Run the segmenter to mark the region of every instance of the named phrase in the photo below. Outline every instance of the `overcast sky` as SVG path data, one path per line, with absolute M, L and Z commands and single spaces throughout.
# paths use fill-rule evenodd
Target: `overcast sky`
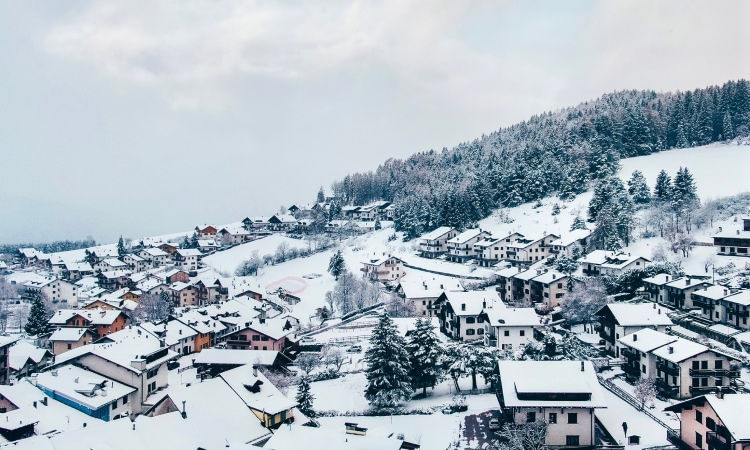
M 199 223 L 225 224 L 250 215 L 271 215 L 282 205 L 313 201 L 318 188 L 353 171 L 372 170 L 389 157 L 403 158 L 415 152 L 452 146 L 547 110 L 568 106 L 620 89 L 685 90 L 750 76 L 750 34 L 745 20 L 750 16 L 750 3 L 723 1 L 562 2 L 442 1 L 281 1 L 181 0 L 67 1 L 8 1 L 0 3 L 0 233 L 0 243 L 92 237 L 102 242 L 189 230 Z

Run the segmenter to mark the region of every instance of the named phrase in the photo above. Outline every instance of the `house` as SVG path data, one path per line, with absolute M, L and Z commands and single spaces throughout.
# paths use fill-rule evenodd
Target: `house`
M 595 250 L 584 256 L 579 262 L 581 263 L 583 274 L 588 276 L 605 275 L 603 274 L 619 275 L 628 270 L 635 269 L 644 269 L 651 260 L 641 256 L 623 252 L 616 252 L 601 250 Z
M 600 386 L 592 363 L 588 361 L 498 361 L 501 390 L 498 396 L 503 414 L 510 422 L 520 425 L 542 421 L 547 422 L 547 430 L 545 442 L 547 446 L 568 448 L 583 447 L 590 448 L 595 445 L 595 410 L 607 407 L 604 395 Z M 554 382 L 550 381 L 550 374 L 554 374 Z
M 546 234 L 541 237 L 527 237 L 519 234 L 514 240 L 512 238 L 510 243 L 506 243 L 506 248 L 505 252 L 506 258 L 516 264 L 520 263 L 527 265 L 536 263 L 542 261 L 551 256 L 553 256 L 551 243 L 557 240 L 561 236 L 554 234 Z
M 36 380 L 38 388 L 52 399 L 57 400 L 92 417 L 106 421 L 117 419 L 130 414 L 130 405 L 134 399 L 135 389 L 113 379 L 75 365 L 69 364 L 56 367 L 49 371 L 37 374 Z
M 194 329 L 181 321 L 175 320 L 170 320 L 159 323 L 144 322 L 139 326 L 155 335 L 160 339 L 164 341 L 167 347 L 171 350 L 182 355 L 187 355 L 201 350 L 201 346 L 196 346 L 196 339 L 198 332 Z
M 197 368 L 199 373 L 209 373 L 212 377 L 226 371 L 241 366 L 248 366 L 253 365 L 274 370 L 284 370 L 292 361 L 281 352 L 268 350 L 236 350 L 228 349 L 206 348 L 196 355 L 193 364 Z
M 166 252 L 158 248 L 153 247 L 141 250 L 138 254 L 138 256 L 151 263 L 151 267 L 160 267 L 166 264 L 169 259 L 169 254 Z
M 179 245 L 175 243 L 167 242 L 163 242 L 158 245 L 158 248 L 165 252 L 166 253 L 171 256 L 172 254 L 178 250 L 179 250 Z
M 652 352 L 659 348 L 677 341 L 677 337 L 662 333 L 649 328 L 644 328 L 617 339 L 618 350 L 616 352 L 624 361 L 621 367 L 626 376 L 633 380 L 657 378 L 656 357 Z
M 201 258 L 202 254 L 199 249 L 178 249 L 171 255 L 176 267 L 180 268 L 181 270 L 189 272 L 198 270 L 200 258 Z
M 52 334 L 48 339 L 52 347 L 52 353 L 55 355 L 59 355 L 67 351 L 86 345 L 91 344 L 97 337 L 88 327 L 60 327 L 52 333 Z
M 725 324 L 743 330 L 750 330 L 750 325 L 748 325 L 748 318 L 750 315 L 750 291 L 746 290 L 742 290 L 718 300 L 718 309 L 720 321 Z
M 0 412 L 7 417 L 6 421 L 0 421 L 0 433 L 7 441 L 16 441 L 23 439 L 16 448 L 42 449 L 51 448 L 33 442 L 32 436 L 36 435 L 50 446 L 48 437 L 55 434 L 77 430 L 90 425 L 94 426 L 102 422 L 47 395 L 35 385 L 37 375 L 31 377 L 20 380 L 12 386 L 0 386 Z
M 155 275 L 158 277 L 164 282 L 169 284 L 178 282 L 189 283 L 190 281 L 190 277 L 187 271 L 176 269 L 171 269 L 159 275 Z
M 284 424 L 289 424 L 295 421 L 294 410 L 298 404 L 294 401 L 289 399 L 283 394 L 253 365 L 245 365 L 223 372 L 218 376 L 232 389 L 265 427 L 275 429 Z
M 240 244 L 252 240 L 253 238 L 250 232 L 247 228 L 240 223 L 225 226 L 218 231 L 217 238 L 222 246 Z
M 730 230 L 724 231 L 722 227 L 719 227 L 719 232 L 712 236 L 714 248 L 716 246 L 718 255 L 741 256 L 750 256 L 750 217 L 745 217 L 741 219 L 742 221 L 742 229 Z
M 271 232 L 267 230 L 270 226 L 270 217 L 262 216 L 257 216 L 255 217 L 247 217 L 243 219 L 241 223 L 243 227 L 251 233 L 251 240 L 254 236 L 263 235 L 267 235 Z
M 514 298 L 508 300 L 517 303 L 521 303 L 528 306 L 531 306 L 531 280 L 539 276 L 544 272 L 539 272 L 539 268 L 534 268 L 527 270 L 518 272 L 517 274 L 512 276 L 511 281 L 512 281 L 511 290 Z
M 125 329 L 107 336 L 104 343 L 91 344 L 76 348 L 56 356 L 54 367 L 70 364 L 86 368 L 90 371 L 136 389 L 129 402 L 130 415 L 144 412 L 150 405 L 148 397 L 153 393 L 168 386 L 167 362 L 179 356 L 168 348 L 165 343 L 154 335 L 136 327 L 129 327 Z
M 665 284 L 664 288 L 666 295 L 666 304 L 672 307 L 682 309 L 690 309 L 692 306 L 691 295 L 694 291 L 711 285 L 711 283 L 705 280 L 699 278 L 683 277 Z
M 725 314 L 719 314 L 724 312 L 720 306 L 719 301 L 731 294 L 729 289 L 723 286 L 713 285 L 703 285 L 702 289 L 693 290 L 690 296 L 690 303 L 693 308 L 699 308 L 703 317 L 715 322 L 721 322 L 726 324 L 726 318 Z
M 212 282 L 208 280 L 200 280 L 193 285 L 198 289 L 198 304 L 205 305 L 224 302 L 228 297 L 228 287 L 223 287 L 221 280 L 217 279 Z
M 153 266 L 150 261 L 136 254 L 125 254 L 122 259 L 127 265 L 130 270 L 134 272 L 141 272 L 145 271 Z
M 579 254 L 582 254 L 584 249 L 587 248 L 589 238 L 591 234 L 591 230 L 585 229 L 576 229 L 562 235 L 557 239 L 550 242 L 549 244 L 551 247 L 550 252 L 557 257 L 561 255 L 572 257 L 576 248 L 578 249 Z
M 111 291 L 113 291 L 129 286 L 129 278 L 132 273 L 130 270 L 116 270 L 118 271 L 99 272 L 96 277 L 101 288 Z
M 215 226 L 206 224 L 202 224 L 195 227 L 195 233 L 197 233 L 199 239 L 210 239 L 212 240 L 216 238 L 218 231 Z
M 210 253 L 216 251 L 221 246 L 213 239 L 198 239 L 198 249 L 203 253 Z
M 516 286 L 521 287 L 520 291 L 514 291 L 514 281 L 513 277 L 521 272 L 523 270 L 516 266 L 510 266 L 495 272 L 497 279 L 497 285 L 496 289 L 499 293 L 500 297 L 503 302 L 512 303 L 517 300 L 523 298 L 523 282 Z
M 515 254 L 513 258 L 508 256 L 508 251 L 512 251 L 510 245 L 519 239 L 525 237 L 519 233 L 513 233 L 499 239 L 488 236 L 474 244 L 474 249 L 480 266 L 490 267 L 503 260 L 515 259 Z
M 72 282 L 78 281 L 84 277 L 92 275 L 94 273 L 93 269 L 89 263 L 85 262 L 66 262 L 63 267 L 62 273 L 62 277 Z
M 667 296 L 665 285 L 675 280 L 675 279 L 672 275 L 662 273 L 654 276 L 643 279 L 643 289 L 647 296 L 647 299 L 655 303 L 665 304 Z
M 543 305 L 547 309 L 551 309 L 559 306 L 563 298 L 568 291 L 569 277 L 566 275 L 553 269 L 546 269 L 538 275 L 530 280 L 530 302 Z M 542 269 L 537 269 L 538 273 Z
M 489 233 L 480 229 L 470 229 L 452 238 L 447 241 L 448 253 L 448 258 L 454 262 L 463 262 L 476 256 L 474 249 L 474 244 L 490 235 Z
M 49 350 L 37 347 L 34 345 L 24 341 L 20 341 L 9 348 L 8 361 L 8 365 L 10 369 L 10 374 L 18 379 L 37 372 L 48 364 L 53 355 Z
M 498 307 L 494 307 L 484 309 L 481 315 L 485 324 L 484 343 L 487 346 L 494 347 L 504 350 L 514 350 L 519 348 L 533 338 L 533 333 L 534 329 L 540 326 L 540 320 L 533 308 L 522 308 Z
M 679 414 L 680 426 L 678 434 L 669 433 L 668 438 L 677 448 L 696 449 L 706 448 L 711 449 L 731 449 L 738 450 L 750 447 L 750 430 L 747 419 L 750 415 L 750 398 L 746 395 L 725 395 L 720 392 L 716 394 L 701 395 L 667 407 L 665 411 Z
M 651 352 L 656 358 L 656 386 L 664 395 L 682 399 L 720 390 L 736 388 L 735 380 L 739 377 L 739 369 L 731 367 L 735 362 L 734 358 L 701 344 L 682 338 L 678 339 Z
M 33 293 L 40 293 L 45 296 L 54 304 L 60 303 L 63 305 L 75 307 L 78 302 L 78 285 L 59 278 L 48 276 L 46 277 L 37 277 L 30 280 L 23 284 L 23 290 L 22 297 L 26 298 Z
M 666 332 L 673 324 L 662 307 L 652 303 L 633 304 L 625 303 L 612 303 L 605 306 L 595 314 L 599 319 L 600 324 L 599 335 L 605 342 L 606 351 L 614 356 L 619 357 L 617 346 L 617 340 L 629 334 L 644 328 L 651 328 L 661 332 Z
M 403 261 L 397 257 L 383 254 L 382 256 L 373 256 L 361 262 L 363 267 L 360 270 L 363 276 L 373 281 L 388 282 L 396 281 L 405 275 Z
M 9 354 L 9 349 L 18 339 L 17 337 L 7 336 L 0 336 L 0 385 L 8 384 L 10 377 Z
M 277 214 L 272 216 L 268 219 L 269 229 L 273 231 L 289 231 L 296 226 L 297 220 L 293 215 L 289 214 Z
M 439 310 L 438 316 L 440 324 L 440 331 L 452 339 L 464 342 L 483 340 L 486 329 L 483 311 L 497 302 L 497 294 L 492 291 L 476 291 L 464 292 L 448 291 L 442 293 L 436 301 L 436 306 Z
M 22 267 L 31 267 L 35 266 L 40 263 L 40 259 L 44 257 L 44 253 L 37 250 L 33 248 L 19 248 L 16 257 Z
M 123 311 L 115 309 L 109 310 L 73 310 L 69 309 L 65 310 L 60 309 L 48 321 L 49 325 L 54 328 L 61 327 L 85 327 L 91 329 L 94 334 L 99 338 L 124 329 L 129 320 L 127 315 Z
M 225 338 L 227 348 L 231 349 L 274 350 L 282 352 L 287 348 L 295 345 L 295 341 L 291 338 L 294 331 L 294 328 L 289 319 L 268 319 L 262 317 L 263 311 L 261 315 L 254 319 L 238 324 L 237 331 L 228 334 Z
M 199 290 L 196 286 L 182 282 L 177 282 L 170 286 L 172 300 L 174 305 L 181 308 L 200 305 L 198 295 Z
M 446 282 L 439 282 L 432 279 L 408 279 L 411 277 L 407 277 L 401 279 L 394 291 L 407 302 L 413 306 L 414 315 L 418 316 L 435 317 L 439 314 L 434 304 L 446 288 L 456 290 L 464 290 L 459 283 L 447 285 Z
M 94 271 L 98 272 L 117 271 L 122 271 L 130 269 L 130 265 L 116 258 L 107 258 L 100 260 L 92 266 Z

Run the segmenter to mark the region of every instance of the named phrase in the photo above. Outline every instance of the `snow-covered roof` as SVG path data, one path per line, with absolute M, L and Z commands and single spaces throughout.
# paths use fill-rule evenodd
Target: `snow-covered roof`
M 530 269 L 525 271 L 517 273 L 516 275 L 513 275 L 513 278 L 518 280 L 527 281 L 532 279 L 541 275 L 541 273 L 535 269 Z
M 566 247 L 590 236 L 591 231 L 587 229 L 576 229 L 564 234 L 559 238 L 549 243 L 549 245 Z
M 379 255 L 374 255 L 363 261 L 361 263 L 365 265 L 374 266 L 379 266 L 386 263 L 388 260 L 393 259 L 400 262 L 401 260 L 394 256 L 386 254 Z
M 750 231 L 748 231 L 737 229 L 735 230 L 725 229 L 711 236 L 713 238 L 719 237 L 720 238 L 729 238 L 746 239 L 750 238 Z
M 244 365 L 228 371 L 221 373 L 220 376 L 234 391 L 248 407 L 258 411 L 264 411 L 269 414 L 274 414 L 294 408 L 297 404 L 295 401 L 289 399 L 282 393 L 258 370 L 254 371 L 251 365 Z M 253 392 L 247 388 L 258 385 L 260 388 L 259 392 Z
M 736 293 L 723 298 L 722 300 L 728 302 L 736 304 L 743 306 L 750 306 L 750 290 L 743 290 Z
M 87 272 L 91 272 L 94 270 L 89 263 L 85 262 L 66 262 L 64 265 L 66 270 L 71 271 Z
M 655 356 L 659 357 L 673 363 L 679 363 L 687 359 L 710 350 L 707 346 L 682 338 L 677 338 L 675 341 L 667 345 L 657 349 L 652 352 Z
M 607 407 L 604 395 L 597 379 L 593 364 L 589 361 L 511 361 L 503 360 L 498 362 L 505 407 L 564 407 L 603 408 Z M 581 400 L 553 399 L 551 394 L 576 394 Z M 550 374 L 554 374 L 554 380 L 550 380 Z M 520 399 L 519 395 L 525 397 L 530 399 Z
M 132 271 L 128 270 L 113 270 L 111 271 L 106 271 L 100 272 L 100 275 L 108 279 L 114 279 L 124 277 L 126 277 L 132 274 Z
M 478 229 L 471 229 L 467 230 L 446 242 L 450 243 L 457 244 L 462 244 L 481 235 L 483 232 L 482 230 L 477 228 Z
M 423 234 L 421 238 L 423 240 L 436 240 L 442 237 L 447 234 L 455 228 L 445 226 L 444 227 L 440 227 L 430 232 Z
M 266 350 L 244 350 L 226 349 L 208 348 L 195 355 L 195 364 L 211 364 L 238 365 L 257 364 L 265 366 L 270 366 L 274 364 L 280 353 L 278 351 Z
M 56 312 L 48 322 L 52 325 L 64 325 L 71 318 L 77 315 L 87 320 L 92 325 L 111 325 L 123 313 L 119 310 L 115 309 L 111 310 L 97 309 L 84 310 L 62 309 Z
M 519 267 L 515 266 L 510 266 L 512 267 L 507 267 L 503 269 L 496 271 L 495 274 L 501 277 L 505 278 L 509 278 L 513 277 L 518 274 L 521 270 Z
M 539 282 L 545 284 L 547 284 L 567 278 L 565 274 L 554 270 L 549 270 L 534 278 L 533 279 L 534 282 Z
M 155 257 L 168 256 L 168 253 L 157 247 L 150 247 L 152 248 L 147 248 L 142 251 L 144 252 L 150 256 Z
M 490 326 L 496 326 L 500 327 L 507 326 L 538 326 L 540 323 L 540 319 L 533 308 L 513 308 L 497 307 L 496 305 L 491 308 L 486 308 L 484 311 L 488 318 Z
M 473 247 L 482 249 L 485 248 L 490 247 L 500 241 L 500 239 L 491 237 L 491 235 L 480 240 L 473 245 L 475 246 Z
M 435 280 L 429 279 L 411 278 L 407 277 L 402 278 L 397 289 L 400 288 L 404 294 L 405 298 L 409 299 L 416 298 L 437 298 L 443 293 L 445 289 L 454 289 L 461 290 L 462 288 L 459 283 L 446 285 L 445 282 L 441 283 Z
M 626 253 L 620 253 L 613 257 L 607 257 L 601 265 L 602 268 L 613 269 L 621 269 L 626 267 L 639 260 L 644 260 L 646 263 L 651 261 L 647 258 L 641 255 Z
M 20 341 L 9 348 L 8 360 L 8 364 L 10 368 L 17 371 L 22 369 L 29 359 L 35 364 L 37 364 L 43 360 L 46 356 L 51 355 L 49 350 L 37 347 L 36 346 L 24 341 Z
M 49 341 L 56 342 L 54 341 L 69 342 L 76 342 L 90 329 L 82 327 L 63 327 L 58 329 L 49 337 Z
M 743 440 L 750 440 L 750 422 L 747 420 L 750 415 L 750 396 L 744 395 L 725 395 L 720 398 L 715 395 L 705 395 L 672 405 L 665 409 L 667 411 L 680 412 L 685 408 L 691 408 L 695 404 L 702 404 L 705 400 L 715 412 L 723 424 L 733 437 L 732 442 Z
M 280 427 L 263 447 L 268 449 L 279 450 L 318 450 L 324 441 L 326 450 L 398 450 L 402 448 L 403 441 L 397 438 L 396 433 L 390 433 L 391 437 L 384 435 L 373 435 L 373 430 L 368 429 L 367 435 L 356 435 L 346 434 L 344 426 L 336 429 L 321 427 L 295 426 L 291 427 Z M 365 428 L 366 418 L 358 417 L 357 422 Z
M 179 249 L 175 252 L 183 257 L 192 256 L 202 256 L 202 252 L 200 250 L 196 249 Z
M 194 336 L 198 334 L 196 330 L 177 320 L 171 320 L 165 323 L 155 324 L 151 322 L 144 322 L 139 326 L 153 333 L 164 338 L 167 345 L 172 346 L 180 342 L 180 340 Z
M 681 289 L 687 289 L 702 285 L 710 285 L 711 283 L 705 280 L 698 278 L 684 277 L 673 281 L 666 284 L 667 287 Z
M 726 287 L 717 285 L 705 285 L 703 289 L 699 289 L 692 292 L 692 296 L 698 296 L 703 297 L 709 299 L 718 300 L 723 298 L 729 295 L 730 291 Z
M 726 337 L 733 336 L 741 333 L 741 330 L 722 324 L 716 324 L 709 327 L 709 330 L 717 333 L 722 335 Z
M 470 291 L 466 292 L 460 291 L 448 291 L 444 293 L 454 312 L 458 316 L 475 316 L 481 313 L 483 309 L 490 305 L 499 298 L 496 291 L 486 291 Z
M 615 252 L 602 250 L 595 250 L 583 256 L 579 261 L 582 264 L 587 264 L 600 265 L 606 262 L 607 257 L 613 257 L 616 255 Z
M 57 395 L 94 410 L 111 403 L 135 391 L 136 389 L 95 373 L 73 365 L 64 365 L 49 371 L 37 374 L 37 384 L 42 388 L 53 392 Z
M 670 326 L 673 324 L 671 320 L 663 310 L 658 305 L 651 303 L 632 304 L 628 303 L 611 303 L 602 308 L 600 312 L 608 308 L 618 325 L 625 327 L 640 326 L 646 327 L 651 326 Z
M 644 328 L 618 339 L 619 342 L 626 346 L 645 353 L 649 352 L 668 344 L 676 341 L 677 337 L 673 336 L 648 328 Z
M 643 283 L 649 283 L 653 284 L 657 286 L 661 286 L 667 284 L 675 278 L 668 274 L 661 273 L 654 276 L 643 279 Z

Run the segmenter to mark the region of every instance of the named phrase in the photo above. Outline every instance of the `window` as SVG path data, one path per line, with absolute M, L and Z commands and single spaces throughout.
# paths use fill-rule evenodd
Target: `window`
M 155 369 L 148 370 L 147 375 L 147 379 L 153 378 L 153 377 L 157 376 L 158 372 L 158 368 L 153 368 Z
M 692 386 L 695 387 L 699 387 L 700 385 L 700 383 L 699 378 L 692 378 Z
M 114 411 L 117 407 L 117 400 L 115 400 L 111 405 L 111 410 Z
M 253 335 L 252 338 L 253 341 L 259 341 L 261 337 L 259 336 L 261 335 Z
M 528 423 L 532 423 L 536 421 L 536 413 L 534 412 L 527 412 L 526 415 L 526 422 Z
M 566 445 L 569 446 L 576 446 L 580 445 L 579 442 L 579 436 L 577 435 L 567 435 L 566 438 Z
M 523 336 L 521 337 L 525 336 L 525 330 L 520 330 L 520 336 Z
M 262 348 L 263 350 L 267 350 L 267 346 L 263 346 Z
M 563 284 L 562 283 L 558 283 L 557 287 L 561 289 L 563 286 Z
M 67 348 L 68 350 L 72 349 L 72 344 L 68 343 L 70 344 L 67 344 Z
M 505 337 L 509 336 L 509 330 L 505 330 L 504 332 L 504 336 L 507 336 Z
M 551 424 L 556 424 L 557 422 L 557 413 L 549 413 L 549 415 L 548 422 Z
M 715 369 L 722 369 L 722 365 L 723 361 L 721 360 L 715 360 L 714 363 Z
M 698 370 L 699 368 L 699 361 L 692 361 L 692 369 L 694 370 Z
M 475 334 L 475 330 L 471 328 L 470 328 L 466 330 L 466 335 L 473 335 Z
M 701 386 L 704 387 L 708 386 L 708 378 L 701 378 Z
M 695 440 L 696 447 L 701 448 L 702 448 L 703 440 L 703 435 L 696 431 Z
M 695 418 L 697 422 L 702 423 L 703 423 L 703 421 L 702 412 L 697 410 L 696 411 Z
M 707 370 L 708 368 L 708 362 L 707 360 L 705 361 L 701 361 L 701 369 L 703 370 Z
M 706 422 L 705 424 L 707 428 L 713 431 L 716 431 L 716 425 L 715 421 L 711 418 L 710 417 L 706 417 Z
M 484 333 L 484 329 L 482 328 L 478 328 L 477 330 L 477 334 L 479 335 L 483 335 Z
M 471 317 L 467 317 L 466 319 L 466 323 L 469 324 L 474 324 L 475 322 L 475 318 Z
M 479 316 L 481 317 L 477 317 L 477 323 L 483 323 L 484 321 L 483 317 Z
M 646 367 L 647 366 L 643 365 L 641 367 L 641 372 L 645 374 L 646 372 Z
M 262 336 L 261 339 L 261 341 L 269 341 L 269 337 L 267 336 Z
M 570 424 L 574 424 L 578 423 L 577 418 L 577 413 L 568 413 L 568 423 Z
M 122 399 L 122 404 L 124 405 L 128 403 L 128 398 L 129 397 L 125 396 Z

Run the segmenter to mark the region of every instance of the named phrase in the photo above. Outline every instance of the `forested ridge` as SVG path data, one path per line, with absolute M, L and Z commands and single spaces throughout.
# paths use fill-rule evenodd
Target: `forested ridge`
M 395 227 L 412 238 L 441 225 L 464 228 L 489 215 L 493 209 L 504 206 L 513 206 L 554 194 L 564 199 L 587 190 L 591 181 L 604 178 L 616 172 L 621 158 L 645 155 L 663 150 L 703 145 L 747 135 L 750 128 L 750 84 L 746 79 L 692 91 L 660 93 L 653 91 L 620 91 L 556 112 L 546 112 L 519 123 L 449 149 L 416 153 L 406 159 L 388 159 L 373 172 L 355 173 L 333 183 L 333 194 L 339 204 L 364 204 L 376 200 L 389 200 L 395 203 Z

